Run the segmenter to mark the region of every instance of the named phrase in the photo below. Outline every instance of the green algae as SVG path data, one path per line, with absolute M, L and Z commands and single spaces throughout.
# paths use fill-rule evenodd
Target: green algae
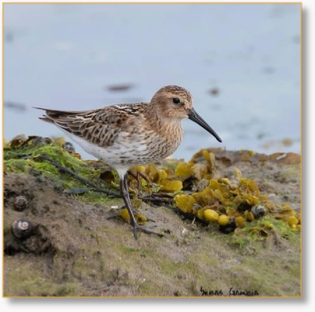
M 236 226 L 243 227 L 254 219 L 254 215 L 249 211 L 253 206 L 262 205 L 267 212 L 286 222 L 291 215 L 296 216 L 296 224 L 289 223 L 293 232 L 301 229 L 299 214 L 293 213 L 292 207 L 282 208 L 268 200 L 267 196 L 261 192 L 254 180 L 242 176 L 242 172 L 235 167 L 233 179 L 220 176 L 216 168 L 216 158 L 215 154 L 202 149 L 199 153 L 195 154 L 189 162 L 170 160 L 159 166 L 155 164 L 137 167 L 131 170 L 135 176 L 141 172 L 148 177 L 150 184 L 143 178 L 139 178 L 140 186 L 137 181 L 130 180 L 130 185 L 140 187 L 142 194 L 147 195 L 165 192 L 174 196 L 174 201 L 177 207 L 186 214 L 199 218 L 203 221 L 207 221 L 204 216 L 204 210 L 210 209 L 227 216 L 232 220 L 236 219 Z M 64 172 L 53 163 L 47 161 L 47 157 L 64 167 L 74 172 L 81 177 L 103 187 L 96 179 L 102 177 L 108 168 L 102 161 L 82 161 L 79 154 L 67 152 L 61 145 L 64 141 L 59 139 L 53 140 L 47 140 L 37 137 L 29 137 L 27 141 L 15 140 L 4 149 L 4 172 L 16 172 L 26 174 L 32 171 L 51 178 L 62 185 L 66 189 L 73 193 L 73 196 L 87 203 L 107 203 L 109 197 L 90 188 L 85 192 L 76 195 L 76 190 L 86 187 L 85 183 Z M 117 190 L 118 184 L 117 174 L 114 170 L 111 176 L 106 175 L 108 185 Z M 258 155 L 250 151 L 244 151 L 239 157 L 250 161 Z M 182 191 L 183 185 L 190 178 L 192 189 L 198 189 L 194 193 Z M 141 201 L 138 197 L 136 189 L 133 193 L 133 203 L 136 208 L 141 207 Z M 204 163 L 195 163 L 199 156 L 204 159 Z M 286 209 L 286 213 L 278 214 L 281 209 Z M 128 221 L 128 216 L 122 216 L 124 220 Z M 270 158 L 275 159 L 276 155 Z M 147 220 L 143 218 L 143 223 Z
M 72 194 L 66 206 L 63 201 L 61 207 L 48 203 L 51 212 L 45 214 L 42 221 L 48 229 L 47 234 L 52 244 L 51 253 L 39 254 L 32 258 L 32 253 L 21 253 L 13 257 L 5 255 L 5 295 L 36 296 L 106 296 L 112 294 L 147 296 L 201 296 L 200 288 L 211 290 L 222 290 L 227 296 L 230 288 L 241 290 L 245 288 L 258 291 L 259 295 L 267 296 L 296 296 L 300 295 L 299 232 L 294 232 L 283 218 L 292 215 L 291 205 L 281 205 L 265 200 L 258 184 L 254 185 L 250 179 L 243 177 L 240 171 L 228 178 L 222 178 L 217 172 L 213 157 L 201 152 L 205 164 L 201 163 L 177 161 L 173 160 L 170 165 L 164 164 L 143 166 L 143 170 L 154 182 L 155 186 L 141 177 L 141 191 L 144 195 L 156 192 L 163 193 L 159 184 L 163 181 L 181 181 L 188 188 L 166 192 L 171 195 L 186 196 L 194 201 L 188 214 L 194 219 L 205 203 L 209 204 L 221 214 L 229 212 L 230 216 L 244 216 L 244 212 L 237 208 L 255 203 L 255 197 L 268 208 L 268 214 L 258 219 L 250 221 L 246 220 L 244 228 L 237 228 L 235 232 L 225 236 L 218 231 L 218 224 L 208 224 L 202 220 L 192 225 L 187 218 L 184 222 L 170 209 L 163 208 L 155 209 L 158 214 L 157 220 L 166 219 L 171 233 L 162 239 L 141 233 L 138 241 L 134 241 L 129 225 L 113 220 L 106 221 L 98 211 L 105 207 L 102 203 L 122 205 L 122 201 L 91 190 L 80 195 Z M 54 141 L 44 145 L 16 146 L 5 150 L 5 172 L 18 172 L 26 177 L 28 173 L 37 176 L 46 176 L 66 190 L 87 186 L 58 169 L 50 163 L 39 159 L 41 154 L 47 155 L 78 174 L 97 183 L 97 179 L 108 167 L 100 162 L 94 161 L 83 161 L 76 155 L 70 154 Z M 53 197 L 53 190 L 43 184 L 44 197 Z M 90 204 L 98 203 L 98 209 L 79 205 L 79 201 Z M 112 185 L 117 187 L 117 176 L 113 171 Z M 5 236 L 11 236 L 9 222 L 5 228 Z M 136 187 L 135 178 L 130 178 L 129 183 Z M 202 180 L 207 181 L 207 185 L 202 189 Z M 203 194 L 194 195 L 207 189 Z M 16 274 L 15 268 L 25 268 L 19 269 Z M 198 205 L 193 204 L 200 200 Z
M 36 137 L 27 141 L 27 144 L 22 143 L 20 146 L 14 145 L 14 147 L 7 146 L 4 150 L 4 171 L 8 173 L 12 172 L 24 174 L 32 173 L 53 179 L 57 183 L 61 184 L 64 189 L 69 190 L 87 187 L 85 183 L 75 178 L 66 172 L 64 172 L 53 163 L 48 161 L 48 159 L 55 161 L 61 166 L 66 168 L 72 171 L 79 176 L 87 180 L 92 181 L 101 187 L 103 187 L 96 178 L 100 176 L 102 172 L 109 167 L 102 162 L 98 161 L 87 161 L 81 160 L 79 155 L 75 153 L 72 154 L 67 152 L 58 142 L 58 140 L 51 140 L 48 144 L 43 141 L 35 142 L 38 137 Z M 109 196 L 104 196 L 104 193 L 93 192 L 93 188 L 90 188 L 90 192 L 86 192 L 81 195 L 74 195 L 80 197 L 80 199 L 88 203 L 103 202 L 107 202 Z

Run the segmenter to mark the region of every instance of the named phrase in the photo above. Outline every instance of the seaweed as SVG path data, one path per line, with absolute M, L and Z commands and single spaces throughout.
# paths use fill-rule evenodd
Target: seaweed
M 252 223 L 258 220 L 267 218 L 272 225 L 279 220 L 289 225 L 285 228 L 297 233 L 301 228 L 301 219 L 298 213 L 288 204 L 279 205 L 269 200 L 267 195 L 262 193 L 256 182 L 252 179 L 243 176 L 241 170 L 235 167 L 232 175 L 228 177 L 221 176 L 217 163 L 216 149 L 211 151 L 204 149 L 194 155 L 190 161 L 174 160 L 169 159 L 159 164 L 151 164 L 130 168 L 129 186 L 133 205 L 135 209 L 139 208 L 143 201 L 154 203 L 173 203 L 186 217 L 197 218 L 203 223 L 210 223 L 217 224 L 219 230 L 228 234 L 233 228 L 245 229 Z M 101 161 L 83 160 L 63 138 L 52 139 L 33 136 L 27 137 L 21 135 L 4 144 L 4 172 L 17 172 L 23 174 L 31 172 L 47 176 L 59 181 L 65 190 L 74 196 L 78 196 L 87 202 L 104 201 L 108 197 L 119 197 L 117 173 Z M 246 151 L 236 156 L 243 161 L 250 162 L 265 162 L 266 158 L 250 151 Z M 130 221 L 128 212 L 124 209 L 117 214 L 128 223 Z M 277 154 L 269 156 L 272 161 L 282 161 L 281 157 Z M 146 222 L 146 218 L 137 213 L 137 220 L 142 224 Z M 265 230 L 257 230 L 253 229 L 248 233 L 260 235 Z M 297 157 L 289 156 L 290 162 L 297 162 Z M 95 192 L 102 192 L 107 196 L 95 196 Z M 218 150 L 219 157 L 223 158 L 222 153 Z M 86 189 L 86 185 L 90 185 L 91 189 Z

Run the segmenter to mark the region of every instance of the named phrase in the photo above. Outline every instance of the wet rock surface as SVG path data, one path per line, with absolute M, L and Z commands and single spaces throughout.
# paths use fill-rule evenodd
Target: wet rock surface
M 36 171 L 25 173 L 4 172 L 4 296 L 184 296 L 219 295 L 230 296 L 230 289 L 237 290 L 234 294 L 242 294 L 264 296 L 301 296 L 300 267 L 300 250 L 299 231 L 287 238 L 275 233 L 253 240 L 242 234 L 240 228 L 229 234 L 220 233 L 218 224 L 205 224 L 197 219 L 186 218 L 176 207 L 152 205 L 142 202 L 139 206 L 139 212 L 147 218 L 146 226 L 153 226 L 166 235 L 161 238 L 143 233 L 139 233 L 139 240 L 134 239 L 131 226 L 117 216 L 114 206 L 123 207 L 123 201 L 119 198 L 109 198 L 105 201 L 97 203 L 89 203 L 81 200 L 81 195 L 71 193 L 55 180 Z M 230 163 L 218 152 L 216 156 L 221 176 L 230 176 L 235 166 L 241 170 L 243 175 L 256 181 L 262 193 L 267 195 L 278 204 L 286 203 L 299 213 L 300 207 L 300 170 L 298 161 L 275 161 L 268 159 L 263 162 L 247 161 L 238 157 L 236 152 L 230 152 Z M 24 237 L 16 237 L 12 231 L 12 223 L 25 218 L 32 223 L 32 232 Z M 27 201 L 27 205 L 21 210 L 14 209 L 17 196 L 23 196 Z

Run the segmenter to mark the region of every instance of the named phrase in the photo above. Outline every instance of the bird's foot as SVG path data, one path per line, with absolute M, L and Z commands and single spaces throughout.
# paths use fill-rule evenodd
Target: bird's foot
M 133 232 L 135 239 L 138 239 L 137 230 L 139 230 L 147 234 L 153 234 L 163 238 L 164 234 L 155 232 L 146 227 L 142 226 L 140 226 L 136 221 L 133 225 Z

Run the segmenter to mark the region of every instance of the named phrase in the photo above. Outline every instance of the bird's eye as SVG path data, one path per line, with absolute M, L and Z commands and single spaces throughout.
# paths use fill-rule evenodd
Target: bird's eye
M 173 99 L 173 103 L 178 104 L 180 103 L 180 99 L 178 98 L 173 98 L 172 101 Z

